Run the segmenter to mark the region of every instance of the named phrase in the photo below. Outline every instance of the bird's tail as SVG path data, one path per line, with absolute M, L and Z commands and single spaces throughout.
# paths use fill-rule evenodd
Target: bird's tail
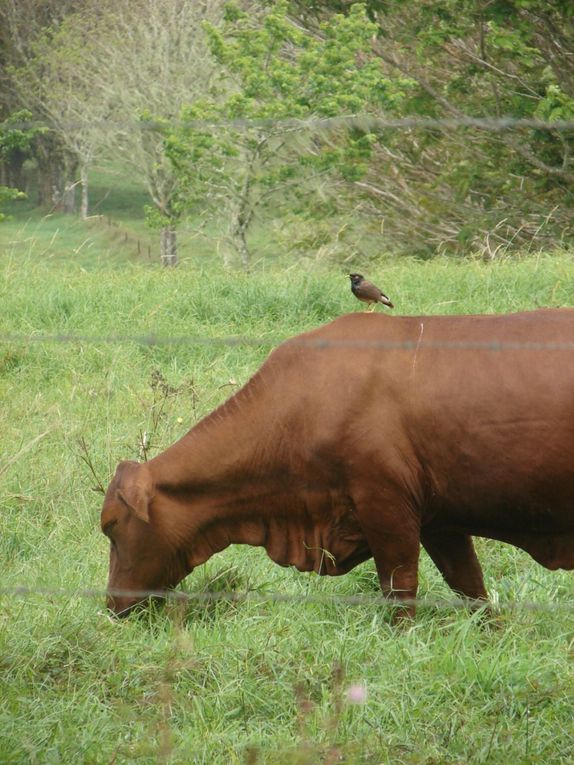
M 392 309 L 393 307 L 394 309 L 394 304 L 387 298 L 384 296 L 380 298 L 380 302 Z

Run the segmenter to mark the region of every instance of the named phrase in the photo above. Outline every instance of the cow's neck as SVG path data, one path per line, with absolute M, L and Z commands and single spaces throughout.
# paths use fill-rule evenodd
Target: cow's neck
M 148 463 L 157 485 L 169 491 L 198 497 L 203 494 L 212 496 L 224 494 L 230 490 L 239 491 L 259 476 L 268 476 L 281 465 L 285 466 L 286 434 L 281 435 L 282 425 L 276 414 L 276 402 L 268 401 L 265 388 L 258 379 L 253 379 L 243 389 L 199 423 L 177 442 Z
M 271 558 L 282 565 L 293 565 L 302 570 L 339 573 L 347 569 L 353 556 L 368 557 L 350 502 L 331 476 L 321 476 L 314 465 L 308 472 L 293 456 L 293 445 L 303 436 L 286 414 L 289 409 L 285 402 L 270 401 L 265 389 L 254 390 L 248 385 L 171 447 L 148 463 L 164 515 L 163 524 L 175 545 L 184 550 L 189 571 L 231 544 L 247 544 L 264 547 Z
M 286 434 L 276 415 L 277 407 L 266 401 L 265 391 L 252 389 L 262 387 L 252 380 L 245 388 L 203 420 L 176 443 L 148 463 L 165 518 L 161 521 L 177 542 L 184 542 L 190 557 L 189 564 L 194 567 L 233 542 L 268 546 L 275 537 L 276 511 L 289 505 L 298 491 L 288 467 Z M 289 550 L 275 551 L 279 558 L 290 557 Z

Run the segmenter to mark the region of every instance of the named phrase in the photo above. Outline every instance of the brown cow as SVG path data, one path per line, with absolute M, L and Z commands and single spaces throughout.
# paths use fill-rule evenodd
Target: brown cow
M 473 599 L 487 598 L 481 570 L 473 548 L 473 534 L 520 546 L 546 568 L 574 568 L 574 310 L 550 310 L 502 316 L 404 317 L 352 314 L 282 344 L 238 393 L 209 415 L 172 446 L 147 463 L 121 462 L 107 492 L 101 517 L 102 529 L 111 540 L 108 606 L 123 615 L 143 599 L 136 594 L 113 594 L 119 590 L 163 590 L 173 587 L 199 565 L 234 542 L 262 546 L 276 563 L 322 574 L 340 575 L 373 556 L 383 592 L 405 600 L 416 597 L 419 550 L 421 542 L 449 585 L 456 592 Z

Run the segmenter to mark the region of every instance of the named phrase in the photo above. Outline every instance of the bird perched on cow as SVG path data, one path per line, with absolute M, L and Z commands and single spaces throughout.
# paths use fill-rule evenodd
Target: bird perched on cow
M 377 303 L 381 303 L 390 308 L 395 308 L 390 299 L 375 285 L 367 280 L 360 274 L 353 273 L 348 275 L 351 281 L 351 289 L 356 298 L 371 305 L 371 311 L 375 308 Z

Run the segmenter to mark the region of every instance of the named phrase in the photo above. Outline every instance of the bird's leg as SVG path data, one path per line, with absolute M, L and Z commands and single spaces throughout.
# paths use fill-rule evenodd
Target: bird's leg
M 374 303 L 371 303 L 369 308 L 367 309 L 369 312 L 373 312 L 374 311 L 376 307 L 376 303 L 372 302 Z

